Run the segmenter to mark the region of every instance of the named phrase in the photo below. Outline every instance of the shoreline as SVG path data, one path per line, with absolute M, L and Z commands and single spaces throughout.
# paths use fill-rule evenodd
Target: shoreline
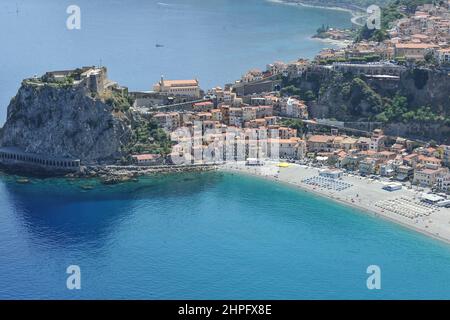
M 404 189 L 400 191 L 390 192 L 384 190 L 380 193 L 382 183 L 377 181 L 369 181 L 363 178 L 354 178 L 350 181 L 349 176 L 344 176 L 340 181 L 352 183 L 351 192 L 346 194 L 334 193 L 318 187 L 312 187 L 301 182 L 301 180 L 317 175 L 320 169 L 293 164 L 286 168 L 277 168 L 274 163 L 260 167 L 250 167 L 243 164 L 228 164 L 170 168 L 157 167 L 152 169 L 139 168 L 138 170 L 130 170 L 123 167 L 110 167 L 89 175 L 52 177 L 58 179 L 76 179 L 81 181 L 95 179 L 105 185 L 109 185 L 136 182 L 139 177 L 150 177 L 160 174 L 200 173 L 205 172 L 218 172 L 244 175 L 255 178 L 282 184 L 288 187 L 323 198 L 356 210 L 364 214 L 368 214 L 373 217 L 380 218 L 431 238 L 450 245 L 450 208 L 439 208 L 437 213 L 418 222 L 422 218 L 408 219 L 380 209 L 376 207 L 376 202 L 385 200 L 397 196 L 409 196 L 412 202 L 418 196 L 413 191 Z M 3 172 L 1 174 L 11 177 L 16 177 L 16 184 L 29 184 L 30 180 L 38 177 L 26 177 Z M 353 191 L 357 187 L 357 192 Z
M 336 40 L 329 38 L 322 38 L 311 36 L 309 39 L 313 41 L 319 41 L 325 44 L 330 44 L 339 48 L 345 48 L 351 44 L 352 44 L 352 41 L 350 40 Z
M 140 177 L 150 177 L 159 174 L 195 173 L 217 171 L 219 165 L 213 164 L 201 164 L 197 165 L 176 165 L 132 166 L 102 165 L 104 166 L 85 166 L 78 172 L 55 174 L 49 174 L 44 172 L 32 171 L 27 172 L 18 170 L 9 170 L 4 168 L 0 168 L 0 176 L 16 177 L 16 182 L 22 184 L 26 184 L 35 179 L 77 179 L 81 180 L 98 179 L 103 183 L 108 185 L 126 183 L 134 181 Z
M 342 6 L 327 6 L 311 4 L 306 3 L 301 1 L 283 0 L 266 0 L 273 3 L 275 3 L 287 5 L 293 5 L 300 6 L 308 8 L 312 8 L 329 10 L 347 12 L 351 14 L 352 15 L 351 22 L 358 25 L 358 23 L 356 23 L 356 20 L 361 17 L 366 13 L 364 11 L 361 7 L 361 10 L 352 9 Z
M 320 188 L 313 188 L 303 183 L 292 181 L 293 174 L 283 175 L 278 175 L 278 177 L 261 173 L 257 173 L 258 170 L 252 171 L 256 168 L 247 168 L 244 166 L 239 166 L 227 167 L 226 166 L 219 168 L 218 172 L 223 172 L 235 174 L 239 174 L 274 182 L 320 197 L 359 211 L 364 214 L 368 214 L 373 217 L 380 218 L 410 230 L 444 243 L 450 246 L 450 221 L 446 222 L 442 220 L 450 219 L 450 209 L 446 208 L 439 209 L 439 217 L 437 212 L 432 216 L 427 218 L 419 223 L 411 220 L 406 220 L 401 217 L 391 213 L 382 211 L 373 206 L 361 202 L 351 201 L 347 198 L 328 193 Z M 403 190 L 401 195 L 414 192 L 407 190 Z M 387 195 L 394 196 L 398 194 L 385 191 Z M 319 169 L 315 168 L 308 168 L 307 170 L 315 171 L 317 173 Z M 367 202 L 374 204 L 373 200 L 370 196 Z M 357 186 L 360 191 L 364 190 L 362 186 Z M 301 167 L 297 165 L 291 164 L 292 167 Z M 388 196 L 384 198 L 388 201 Z M 291 176 L 291 178 L 286 177 Z
M 348 12 L 351 16 L 350 20 L 351 24 L 360 27 L 362 27 L 364 24 L 357 21 L 367 16 L 366 15 L 365 11 L 361 10 L 352 9 L 344 7 L 336 6 L 324 6 L 305 3 L 301 1 L 285 0 L 266 0 L 269 2 L 285 5 L 295 6 L 299 6 L 307 8 L 313 8 L 325 10 L 331 10 L 335 11 Z M 354 41 L 348 40 L 336 40 L 329 38 L 319 38 L 314 36 L 309 37 L 309 40 L 313 40 L 322 42 L 322 43 L 336 46 L 339 48 L 344 48 L 351 44 Z

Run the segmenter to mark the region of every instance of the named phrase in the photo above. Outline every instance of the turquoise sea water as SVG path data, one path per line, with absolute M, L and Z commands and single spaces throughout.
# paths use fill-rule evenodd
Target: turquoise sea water
M 140 299 L 227 298 L 258 299 L 343 298 L 450 298 L 450 246 L 390 223 L 297 190 L 253 178 L 218 174 L 202 174 L 147 178 L 135 183 L 107 187 L 95 184 L 94 190 L 86 191 L 79 186 L 88 183 L 63 180 L 34 180 L 28 185 L 17 184 L 13 177 L 0 178 L 0 298 L 135 298 Z M 313 57 L 324 43 L 308 39 L 320 25 L 349 26 L 349 14 L 341 12 L 286 6 L 262 0 L 169 0 L 164 3 L 154 0 L 76 0 L 82 11 L 82 30 L 69 32 L 65 27 L 66 9 L 74 1 L 52 0 L 5 0 L 0 2 L 0 122 L 4 119 L 9 99 L 17 92 L 21 79 L 47 71 L 101 63 L 109 67 L 110 77 L 135 90 L 146 90 L 163 74 L 168 78 L 199 78 L 205 88 L 233 81 L 249 68 L 262 67 L 275 60 L 290 60 L 300 57 Z M 82 288 L 79 292 L 66 290 L 66 267 L 73 264 L 81 266 Z M 375 264 L 382 269 L 382 291 L 366 290 L 366 267 Z M 156 48 L 155 43 L 164 44 L 164 48 Z
M 2 178 L 0 185 L 0 298 L 69 298 L 204 299 L 329 299 L 450 298 L 450 246 L 390 223 L 287 186 L 250 177 L 216 173 L 198 174 L 184 174 L 146 178 L 139 182 L 113 186 L 95 185 L 94 190 L 84 191 L 79 186 L 90 182 L 58 180 L 34 180 L 32 184 L 18 185 L 13 178 Z M 366 288 L 366 267 L 377 264 L 381 269 L 382 290 L 372 292 Z M 80 265 L 82 289 L 78 291 L 66 290 L 66 268 L 70 265 Z
M 0 124 L 5 119 L 6 109 L 10 99 L 15 95 L 22 79 L 51 70 L 57 70 L 101 63 L 109 68 L 110 78 L 135 90 L 150 90 L 162 73 L 168 78 L 198 78 L 202 87 L 206 89 L 234 81 L 250 68 L 262 68 L 276 60 L 290 61 L 302 57 L 312 57 L 325 45 L 321 42 L 309 39 L 322 24 L 338 27 L 350 27 L 350 15 L 345 12 L 306 8 L 273 3 L 265 0 L 96 0 L 1 0 L 0 5 Z M 70 31 L 66 28 L 67 6 L 77 4 L 81 10 L 81 30 Z M 155 44 L 163 44 L 164 48 L 156 48 Z

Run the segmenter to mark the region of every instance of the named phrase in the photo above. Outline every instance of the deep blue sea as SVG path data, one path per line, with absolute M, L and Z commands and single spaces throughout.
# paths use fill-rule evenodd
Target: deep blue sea
M 139 182 L 105 187 L 93 181 L 33 180 L 31 184 L 20 184 L 12 176 L 0 178 L 0 298 L 55 298 L 218 299 L 381 298 L 450 298 L 450 246 L 357 211 L 288 187 L 253 178 L 218 174 L 184 175 L 145 178 Z M 0 5 L 0 123 L 4 120 L 9 99 L 16 93 L 22 79 L 47 71 L 101 63 L 109 68 L 110 77 L 135 90 L 148 90 L 162 73 L 168 78 L 198 78 L 204 88 L 231 82 L 249 68 L 262 67 L 275 60 L 291 60 L 315 55 L 325 44 L 309 38 L 322 23 L 338 27 L 350 26 L 349 13 L 282 5 L 262 0 L 138 0 L 77 0 L 82 16 L 81 31 L 66 30 L 66 8 L 75 2 L 62 0 L 1 0 Z M 377 264 L 382 270 L 382 290 L 373 292 L 366 288 L 366 267 Z M 66 288 L 66 267 L 77 264 L 81 269 L 81 291 L 71 291 Z M 80 187 L 86 184 L 93 184 L 92 191 Z
M 396 225 L 290 187 L 256 178 L 218 173 L 184 174 L 146 178 L 138 182 L 112 186 L 103 186 L 93 181 L 33 180 L 31 184 L 18 184 L 14 177 L 2 177 L 0 185 L 0 298 L 68 298 L 202 299 L 329 299 L 450 298 L 450 246 Z M 377 264 L 381 269 L 381 290 L 371 291 L 366 288 L 366 267 Z M 77 264 L 81 269 L 81 291 L 66 289 L 66 267 Z M 95 188 L 87 191 L 80 187 L 87 184 Z
M 351 27 L 350 14 L 338 11 L 306 8 L 275 3 L 263 0 L 40 0 L 0 0 L 0 126 L 5 118 L 7 105 L 18 89 L 22 79 L 51 70 L 59 70 L 88 65 L 103 65 L 108 67 L 110 78 L 134 90 L 150 90 L 163 74 L 167 79 L 198 78 L 203 89 L 233 82 L 250 68 L 265 68 L 266 64 L 279 60 L 290 61 L 303 57 L 312 57 L 326 44 L 310 38 L 322 24 L 338 27 Z M 77 4 L 81 10 L 81 30 L 70 30 L 66 29 L 67 6 Z M 165 46 L 156 48 L 157 43 Z

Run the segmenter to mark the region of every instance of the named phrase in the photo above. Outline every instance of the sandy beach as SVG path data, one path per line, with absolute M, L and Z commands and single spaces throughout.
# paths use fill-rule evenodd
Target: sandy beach
M 359 20 L 367 16 L 366 11 L 365 13 L 365 8 L 360 8 L 360 10 L 352 9 L 344 7 L 334 6 L 324 6 L 312 4 L 305 3 L 301 1 L 287 0 L 268 0 L 266 1 L 287 5 L 292 5 L 305 7 L 310 8 L 326 9 L 329 10 L 349 12 L 352 16 L 351 21 L 354 24 L 359 26 L 363 26 L 363 25 Z
M 369 214 L 386 219 L 450 244 L 450 208 L 441 208 L 425 204 L 420 201 L 421 192 L 404 187 L 400 190 L 390 192 L 382 189 L 386 183 L 371 179 L 346 174 L 335 183 L 340 187 L 334 189 L 329 187 L 326 183 L 321 186 L 306 183 L 309 178 L 309 182 L 320 181 L 319 175 L 320 169 L 290 163 L 287 168 L 279 168 L 276 163 L 267 163 L 263 166 L 259 167 L 246 166 L 245 163 L 229 163 L 220 167 L 220 171 L 251 175 L 287 184 L 343 204 L 351 206 Z M 325 182 L 332 181 L 332 186 L 334 181 L 325 179 Z
M 350 40 L 336 40 L 328 38 L 324 38 L 313 37 L 309 38 L 312 40 L 321 41 L 321 42 L 326 44 L 335 46 L 339 48 L 345 48 L 349 46 L 353 42 Z

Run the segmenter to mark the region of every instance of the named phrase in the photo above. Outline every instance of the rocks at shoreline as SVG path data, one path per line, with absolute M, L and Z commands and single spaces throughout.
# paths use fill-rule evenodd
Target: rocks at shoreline
M 198 172 L 213 171 L 217 169 L 217 166 L 213 165 L 194 165 L 190 166 L 162 166 L 148 167 L 126 166 L 104 166 L 86 167 L 78 174 L 71 174 L 66 177 L 91 178 L 99 178 L 102 184 L 107 185 L 112 185 L 121 183 L 134 182 L 138 181 L 138 177 L 155 174 L 163 174 L 189 172 Z

